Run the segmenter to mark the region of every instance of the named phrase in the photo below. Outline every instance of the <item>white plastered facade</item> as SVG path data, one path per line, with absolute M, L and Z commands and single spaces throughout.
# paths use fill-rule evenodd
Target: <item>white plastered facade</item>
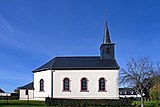
M 51 70 L 45 70 L 47 71 L 43 71 L 34 73 L 34 100 L 45 100 L 45 97 L 51 97 L 51 78 L 52 74 L 51 76 Z M 43 79 L 44 81 L 44 91 L 40 91 L 40 80 Z
M 118 79 L 118 70 L 48 70 L 44 71 L 36 72 L 34 74 L 34 100 L 45 100 L 45 97 L 59 98 L 78 99 L 117 99 L 119 98 Z M 88 82 L 88 92 L 81 92 L 81 88 L 80 87 L 82 78 L 87 78 Z M 105 88 L 106 86 L 106 91 L 103 92 L 99 92 L 98 87 L 99 89 L 99 81 L 97 81 L 101 78 L 105 78 L 106 82 Z M 69 78 L 70 80 L 70 91 L 68 92 L 63 91 L 63 79 L 65 78 Z M 42 78 L 44 81 L 44 92 L 40 91 L 40 83 L 39 83 Z

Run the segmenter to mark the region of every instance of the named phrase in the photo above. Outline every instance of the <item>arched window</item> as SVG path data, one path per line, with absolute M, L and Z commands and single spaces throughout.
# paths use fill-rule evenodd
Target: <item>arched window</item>
M 86 78 L 82 78 L 81 81 L 81 91 L 88 91 L 88 80 Z
M 106 91 L 105 88 L 105 79 L 104 78 L 100 78 L 99 81 L 99 91 Z
M 63 91 L 70 91 L 70 82 L 69 78 L 64 78 L 63 83 Z
M 40 91 L 44 91 L 44 80 L 42 78 L 40 81 Z
M 107 48 L 107 54 L 110 54 L 110 48 Z

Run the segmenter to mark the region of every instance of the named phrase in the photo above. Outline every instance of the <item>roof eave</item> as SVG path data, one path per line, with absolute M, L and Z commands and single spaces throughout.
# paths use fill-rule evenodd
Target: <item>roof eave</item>
M 58 67 L 50 69 L 51 68 L 46 69 L 48 68 L 44 69 L 38 69 L 40 70 L 31 71 L 34 73 L 48 70 L 118 70 L 121 68 L 118 66 L 116 67 L 106 67 L 108 68 L 101 67 L 93 68 L 95 67 L 87 68 L 83 68 L 85 67 L 81 68 L 76 67 L 74 68 L 68 68 L 66 67 L 62 68 Z M 118 64 L 117 63 L 117 65 L 118 65 Z

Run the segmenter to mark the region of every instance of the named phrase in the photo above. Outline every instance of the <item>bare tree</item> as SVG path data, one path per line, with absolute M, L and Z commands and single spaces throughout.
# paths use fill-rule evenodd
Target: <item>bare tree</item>
M 143 96 L 145 87 L 149 84 L 151 80 L 150 78 L 154 77 L 155 76 L 157 71 L 156 70 L 155 64 L 154 64 L 152 60 L 147 57 L 143 57 L 139 58 L 131 58 L 131 59 L 127 61 L 126 69 L 124 69 L 122 68 L 120 72 L 121 77 L 120 78 L 120 83 L 122 83 L 126 84 L 130 87 L 133 87 L 141 97 L 141 107 L 144 107 L 144 103 Z
M 159 75 L 160 77 L 160 62 L 159 60 L 156 64 L 157 69 L 156 67 L 157 72 L 156 72 L 158 77 Z

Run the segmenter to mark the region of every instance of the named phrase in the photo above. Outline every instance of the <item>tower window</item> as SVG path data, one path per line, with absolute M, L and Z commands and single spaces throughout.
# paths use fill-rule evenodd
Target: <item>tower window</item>
M 110 54 L 110 48 L 107 48 L 107 54 Z
M 69 78 L 64 78 L 63 83 L 63 91 L 70 91 L 70 82 Z

